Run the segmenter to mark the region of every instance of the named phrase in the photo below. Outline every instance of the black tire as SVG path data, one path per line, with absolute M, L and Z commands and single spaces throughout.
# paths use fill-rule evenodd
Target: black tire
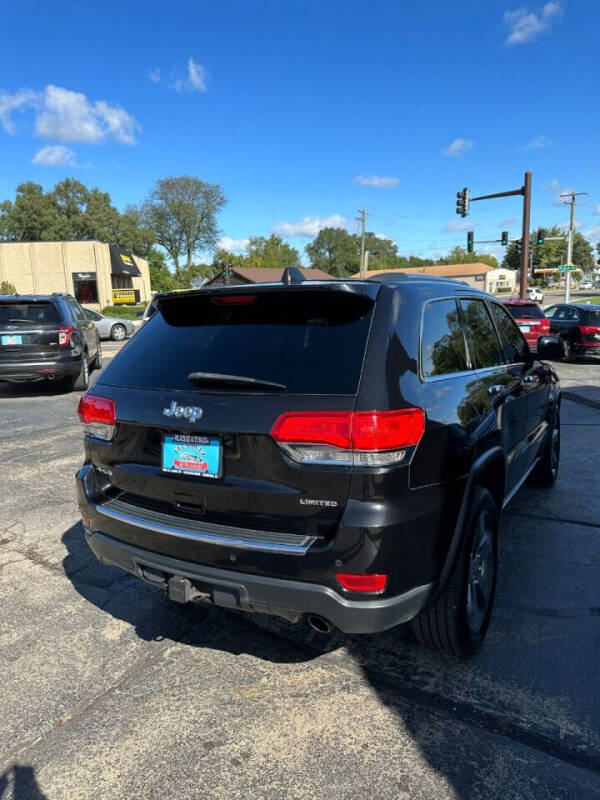
M 574 361 L 575 357 L 574 349 L 571 344 L 568 340 L 564 340 L 564 361 L 570 363 Z
M 90 367 L 91 370 L 101 370 L 103 361 L 102 355 L 102 351 L 100 343 L 98 343 L 98 348 L 97 353 L 93 360 L 93 361 Z
M 126 338 L 127 332 L 125 327 L 121 324 L 116 324 L 112 326 L 110 334 L 111 339 L 115 341 L 122 341 Z
M 71 389 L 75 391 L 85 391 L 89 386 L 89 364 L 86 353 L 84 353 L 82 359 L 81 368 L 79 374 L 71 379 Z
M 444 592 L 433 605 L 411 621 L 412 630 L 418 641 L 429 648 L 459 657 L 471 656 L 482 643 L 490 621 L 495 595 L 497 568 L 497 536 L 499 512 L 490 492 L 484 488 L 478 487 L 475 491 L 460 551 Z
M 544 444 L 540 453 L 540 460 L 529 477 L 528 482 L 532 485 L 549 488 L 554 485 L 557 477 L 560 461 L 560 414 L 558 409 L 557 409 L 549 426 Z

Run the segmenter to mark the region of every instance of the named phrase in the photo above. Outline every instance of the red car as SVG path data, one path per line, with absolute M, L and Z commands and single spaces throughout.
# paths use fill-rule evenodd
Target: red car
M 539 337 L 550 334 L 550 321 L 545 315 L 541 308 L 534 302 L 529 300 L 513 299 L 501 301 L 515 320 L 522 332 L 531 350 L 535 352 L 537 349 L 537 344 Z

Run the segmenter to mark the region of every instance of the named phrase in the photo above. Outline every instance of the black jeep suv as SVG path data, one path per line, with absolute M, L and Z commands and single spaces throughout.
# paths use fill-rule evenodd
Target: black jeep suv
M 377 632 L 410 620 L 420 642 L 458 656 L 471 653 L 483 638 L 491 615 L 497 572 L 498 514 L 528 477 L 547 487 L 554 482 L 558 468 L 560 392 L 555 370 L 537 358 L 562 356 L 562 344 L 551 337 L 541 337 L 535 358 L 510 315 L 493 297 L 459 282 L 416 276 L 383 275 L 374 280 L 340 280 L 219 287 L 156 296 L 157 313 L 122 350 L 80 402 L 79 415 L 85 430 L 85 461 L 76 478 L 86 540 L 98 558 L 167 590 L 171 598 L 182 602 L 197 598 L 225 607 L 279 615 L 295 622 L 304 616 L 313 627 L 324 632 L 334 626 L 348 633 Z
M 63 379 L 69 388 L 83 391 L 88 387 L 90 370 L 102 367 L 102 354 L 99 336 L 96 328 L 77 301 L 68 294 L 56 293 L 51 295 L 0 295 L 0 382 L 18 382 Z

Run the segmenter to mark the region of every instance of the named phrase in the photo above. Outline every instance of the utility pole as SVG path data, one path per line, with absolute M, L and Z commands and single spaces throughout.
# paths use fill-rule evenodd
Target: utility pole
M 576 196 L 587 195 L 587 192 L 567 192 L 560 195 L 562 197 L 570 197 L 570 201 L 565 201 L 565 205 L 570 205 L 570 218 L 568 239 L 567 246 L 567 264 L 568 266 L 572 265 L 573 244 L 575 217 Z M 565 297 L 564 302 L 568 303 L 570 299 L 570 270 L 567 270 L 565 277 Z
M 358 218 L 361 223 L 361 234 L 360 257 L 360 273 L 361 279 L 365 279 L 366 275 L 365 248 L 366 215 L 367 215 L 366 209 L 359 210 L 360 217 Z

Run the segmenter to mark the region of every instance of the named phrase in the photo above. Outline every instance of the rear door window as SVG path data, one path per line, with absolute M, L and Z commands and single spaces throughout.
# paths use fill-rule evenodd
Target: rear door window
M 464 299 L 460 301 L 466 339 L 472 366 L 479 369 L 503 364 L 503 355 L 501 346 L 485 304 L 482 300 L 468 300 Z
M 594 326 L 600 326 L 600 309 L 596 309 L 592 310 L 585 310 L 585 321 L 587 325 Z
M 509 363 L 519 363 L 525 360 L 528 354 L 529 350 L 528 346 L 520 330 L 511 317 L 502 306 L 496 303 L 490 303 L 489 305 L 492 316 L 502 343 L 505 360 Z
M 54 304 L 48 302 L 22 303 L 17 303 L 12 302 L 0 302 L 0 326 L 24 324 L 24 326 L 47 325 L 56 325 L 58 321 L 57 311 Z
M 452 299 L 429 302 L 424 308 L 423 315 L 421 353 L 421 368 L 423 376 L 427 377 L 450 374 L 466 370 L 467 366 L 465 344 L 456 301 Z
M 195 386 L 187 377 L 194 371 L 239 376 L 283 384 L 288 392 L 316 394 L 353 394 L 357 391 L 374 305 L 373 300 L 363 294 L 326 290 L 285 290 L 227 295 L 182 295 L 161 301 L 160 313 L 155 314 L 151 325 L 143 326 L 103 374 L 102 383 L 139 387 L 194 390 Z M 244 296 L 249 302 L 222 302 Z M 236 391 L 225 387 L 222 391 Z

